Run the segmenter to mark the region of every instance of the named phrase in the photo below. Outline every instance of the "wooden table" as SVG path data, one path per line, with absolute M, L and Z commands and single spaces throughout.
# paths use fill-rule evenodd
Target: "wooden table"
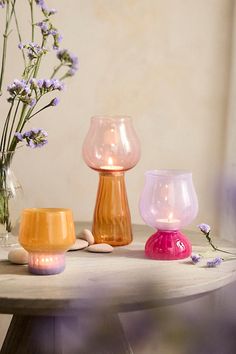
M 216 290 L 236 280 L 236 260 L 226 260 L 220 267 L 211 269 L 205 267 L 205 261 L 195 266 L 189 260 L 173 261 L 158 261 L 146 259 L 144 253 L 144 245 L 147 238 L 152 232 L 148 227 L 134 225 L 134 242 L 128 246 L 115 248 L 113 254 L 95 254 L 84 251 L 68 252 L 65 271 L 61 274 L 50 276 L 35 276 L 28 273 L 27 266 L 12 265 L 6 259 L 8 250 L 0 249 L 0 313 L 6 313 L 14 315 L 1 351 L 2 354 L 43 354 L 47 353 L 86 354 L 113 354 L 133 353 L 126 340 L 117 315 L 120 312 L 148 309 L 167 304 L 171 304 L 189 300 Z M 190 235 L 194 252 L 203 253 L 210 249 L 204 237 L 198 233 Z M 232 251 L 236 251 L 223 241 L 222 246 Z M 85 225 L 81 224 L 76 227 L 81 230 Z

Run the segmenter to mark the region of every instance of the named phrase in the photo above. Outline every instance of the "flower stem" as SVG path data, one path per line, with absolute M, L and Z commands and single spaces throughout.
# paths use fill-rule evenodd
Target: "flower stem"
M 14 99 L 11 103 L 11 105 L 6 118 L 3 129 L 0 145 L 0 150 L 1 152 L 5 152 L 5 148 L 7 132 L 10 119 L 12 110 L 14 105 Z
M 19 41 L 21 44 L 22 40 L 22 39 L 19 26 L 18 20 L 16 15 L 15 6 L 14 9 L 14 17 L 17 30 Z M 26 67 L 26 60 L 24 51 L 22 49 L 22 54 L 24 62 L 24 66 Z
M 41 55 L 37 60 L 33 74 L 33 78 L 36 78 L 38 73 L 42 57 Z M 43 38 L 41 47 L 44 47 L 46 42 L 45 38 Z
M 12 133 L 16 118 L 20 103 L 20 100 L 19 100 L 16 107 L 14 115 L 11 126 L 8 138 L 7 148 L 8 152 L 9 150 L 11 139 L 11 137 Z
M 27 104 L 24 103 L 22 108 L 21 113 L 18 124 L 17 125 L 16 132 L 20 132 L 20 130 L 22 123 L 24 119 L 25 112 L 27 107 Z M 17 145 L 18 141 L 16 137 L 14 136 L 10 144 L 9 151 L 15 151 L 15 149 Z
M 50 79 L 54 78 L 54 77 L 59 70 L 60 70 L 63 65 L 62 63 L 58 65 L 54 70 L 50 78 Z
M 6 9 L 5 26 L 5 30 L 3 36 L 3 42 L 2 57 L 1 64 L 0 83 L 0 97 L 2 94 L 2 88 L 4 76 L 6 62 L 7 48 L 7 43 L 8 37 L 10 33 L 8 32 L 12 16 L 14 10 L 15 2 L 15 0 L 14 1 L 12 4 L 11 2 L 12 8 L 11 14 L 10 11 L 10 4 L 8 1 L 6 4 Z
M 45 106 L 37 111 L 32 115 L 27 118 L 26 121 L 28 121 L 36 115 L 45 109 L 51 106 L 51 104 L 49 104 Z
M 31 18 L 31 34 L 32 42 L 34 42 L 34 29 L 35 31 L 34 22 L 34 13 L 33 0 L 30 0 L 30 4 Z
M 207 233 L 205 233 L 205 235 L 208 241 L 212 248 L 216 251 L 218 251 L 229 254 L 234 255 L 236 256 L 236 254 L 231 252 L 220 249 L 214 245 L 209 235 L 211 233 L 209 232 Z

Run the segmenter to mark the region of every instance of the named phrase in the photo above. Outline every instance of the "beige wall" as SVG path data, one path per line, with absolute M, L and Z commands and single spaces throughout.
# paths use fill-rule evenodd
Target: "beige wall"
M 235 242 L 236 228 L 236 221 L 235 217 L 236 213 L 236 148 L 236 104 L 235 100 L 236 94 L 236 68 L 235 64 L 236 56 L 236 22 L 234 19 L 232 49 L 231 61 L 230 80 L 230 90 L 228 98 L 228 105 L 227 126 L 225 138 L 226 143 L 225 146 L 224 163 L 223 167 L 224 171 L 224 175 L 222 192 L 221 223 L 220 234 L 226 238 L 230 240 Z M 234 18 L 236 18 L 236 6 L 234 9 Z
M 217 229 L 218 225 L 219 184 L 221 172 L 228 84 L 229 60 L 231 46 L 232 0 L 78 0 L 57 1 L 47 1 L 58 9 L 57 23 L 62 30 L 64 38 L 63 45 L 79 55 L 80 63 L 80 70 L 78 75 L 68 83 L 67 89 L 61 98 L 61 103 L 57 108 L 46 111 L 33 122 L 32 126 L 45 128 L 48 132 L 50 141 L 47 147 L 38 151 L 20 151 L 15 162 L 15 169 L 24 189 L 28 206 L 67 206 L 73 208 L 76 220 L 90 220 L 92 216 L 97 186 L 97 174 L 85 165 L 81 156 L 82 143 L 89 126 L 90 115 L 99 114 L 128 114 L 133 116 L 135 126 L 142 144 L 142 157 L 137 167 L 127 173 L 127 185 L 133 222 L 142 223 L 138 209 L 138 199 L 143 186 L 145 170 L 163 168 L 184 168 L 192 171 L 200 206 L 199 216 L 192 226 L 199 222 L 208 222 Z M 12 55 L 12 70 L 7 72 L 9 80 L 16 76 L 18 60 Z M 29 20 L 24 20 L 23 26 L 25 32 Z M 25 9 L 22 4 L 20 11 L 25 17 Z

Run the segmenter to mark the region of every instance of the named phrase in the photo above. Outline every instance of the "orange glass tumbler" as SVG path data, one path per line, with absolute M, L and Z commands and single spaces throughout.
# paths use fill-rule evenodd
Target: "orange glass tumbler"
M 75 231 L 72 212 L 70 209 L 56 208 L 31 208 L 23 210 L 21 219 L 19 235 L 19 242 L 29 253 L 29 271 L 34 274 L 47 275 L 61 273 L 65 268 L 65 253 L 75 241 Z

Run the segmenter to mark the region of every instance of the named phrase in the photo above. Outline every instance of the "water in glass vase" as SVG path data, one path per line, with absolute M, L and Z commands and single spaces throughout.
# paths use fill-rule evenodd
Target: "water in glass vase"
M 16 245 L 17 243 L 16 226 L 19 219 L 21 208 L 22 210 L 23 192 L 22 187 L 16 178 L 11 168 L 12 155 L 6 154 L 1 155 L 0 162 L 0 246 L 4 246 L 6 247 Z

